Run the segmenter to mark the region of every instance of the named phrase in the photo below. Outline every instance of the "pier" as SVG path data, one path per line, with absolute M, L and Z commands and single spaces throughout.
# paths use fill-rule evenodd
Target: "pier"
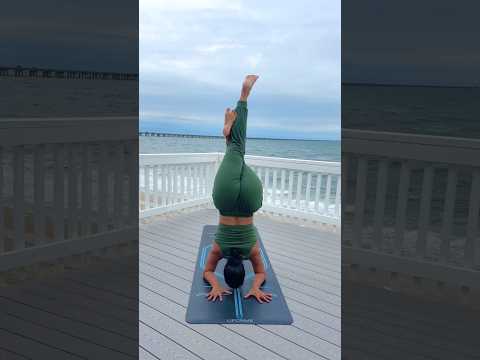
M 144 137 L 172 137 L 193 138 L 222 138 L 222 136 L 208 135 L 203 135 L 185 134 L 171 133 L 155 132 L 149 131 L 145 131 L 143 132 L 139 132 L 139 136 Z
M 67 79 L 90 80 L 123 80 L 138 81 L 138 74 L 129 73 L 109 72 L 90 71 L 78 70 L 71 70 L 48 68 L 25 67 L 19 66 L 12 67 L 4 66 L 0 66 L 0 77 L 44 79 Z

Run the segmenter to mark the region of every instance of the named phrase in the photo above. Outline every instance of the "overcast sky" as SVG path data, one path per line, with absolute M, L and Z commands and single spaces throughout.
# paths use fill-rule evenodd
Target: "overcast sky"
M 340 1 L 322 0 L 318 1 L 300 0 L 294 2 L 219 0 L 185 0 L 175 1 L 153 0 L 140 0 L 140 105 L 141 127 L 171 132 L 210 134 L 220 135 L 223 124 L 223 115 L 225 108 L 234 106 L 239 94 L 241 83 L 245 74 L 254 73 L 261 75 L 249 101 L 249 124 L 248 135 L 279 138 L 340 139 Z

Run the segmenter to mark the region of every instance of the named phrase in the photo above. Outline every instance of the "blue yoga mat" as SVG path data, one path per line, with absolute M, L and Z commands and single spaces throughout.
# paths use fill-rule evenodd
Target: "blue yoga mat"
M 206 225 L 203 229 L 190 295 L 186 316 L 186 322 L 196 324 L 226 324 L 230 323 L 249 324 L 277 324 L 287 325 L 292 324 L 293 320 L 274 272 L 269 260 L 257 229 L 256 230 L 267 279 L 261 289 L 272 294 L 272 302 L 260 304 L 255 298 L 244 299 L 244 295 L 250 290 L 254 277 L 253 269 L 250 261 L 245 260 L 244 264 L 246 272 L 245 281 L 242 287 L 234 290 L 231 295 L 223 296 L 223 301 L 210 302 L 205 298 L 212 287 L 203 279 L 203 271 L 208 253 L 212 245 L 217 225 Z M 229 288 L 225 283 L 223 277 L 223 268 L 227 260 L 223 259 L 217 264 L 216 273 L 217 278 L 224 287 Z

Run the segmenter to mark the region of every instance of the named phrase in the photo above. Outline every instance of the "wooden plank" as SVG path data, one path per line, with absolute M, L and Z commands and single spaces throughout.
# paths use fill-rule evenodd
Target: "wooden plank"
M 196 199 L 199 197 L 198 192 L 198 165 L 194 164 L 196 165 L 193 165 L 193 198 Z
M 337 175 L 336 180 L 335 201 L 335 208 L 334 212 L 337 217 L 340 217 L 341 203 L 341 177 Z
M 278 183 L 277 169 L 274 169 L 273 171 L 272 188 L 272 203 L 276 205 L 277 191 L 277 181 Z
M 132 357 L 136 354 L 135 343 L 135 339 L 127 339 L 96 327 L 87 325 L 83 322 L 73 321 L 64 317 L 58 316 L 51 312 L 43 311 L 8 299 L 0 298 L 0 303 L 4 308 L 9 310 L 3 315 L 7 315 L 6 321 L 10 324 L 9 329 L 13 330 L 11 326 L 11 321 L 26 325 L 32 332 L 26 333 L 32 336 L 36 333 L 35 329 L 41 332 L 60 333 L 64 334 L 67 341 L 75 340 L 74 348 L 70 347 L 71 352 L 82 354 L 84 348 L 94 352 L 94 354 L 98 356 L 104 355 L 117 356 L 124 358 L 126 354 Z M 62 342 L 52 342 L 51 345 L 60 345 Z M 78 343 L 82 349 L 76 348 Z
M 406 220 L 406 211 L 408 200 L 408 194 L 410 182 L 410 173 L 409 164 L 407 161 L 403 161 L 401 165 L 400 175 L 400 179 L 398 191 L 398 196 L 396 212 L 395 231 L 394 253 L 398 255 L 402 251 L 405 230 Z
M 171 318 L 172 317 L 164 313 L 161 309 L 157 309 L 153 306 L 145 303 L 142 298 L 139 311 L 141 322 L 153 328 L 163 334 L 168 334 L 169 338 L 187 348 L 194 353 L 199 355 L 202 359 L 208 359 L 213 354 L 215 354 L 215 358 L 227 360 L 232 359 L 240 359 L 242 358 L 230 351 L 226 348 L 198 333 L 182 323 Z
M 450 243 L 452 228 L 456 195 L 457 181 L 457 170 L 455 166 L 451 165 L 448 170 L 447 187 L 445 195 L 445 199 L 444 210 L 442 218 L 442 226 L 440 234 L 441 243 L 440 250 L 440 261 L 444 263 L 448 263 L 450 256 Z
M 70 144 L 72 143 L 66 145 L 66 151 L 68 155 L 68 166 L 67 170 L 68 182 L 68 233 L 67 235 L 70 239 L 78 237 L 77 226 L 77 187 L 76 156 L 75 152 L 76 148 L 76 144 Z
M 167 202 L 166 197 L 167 199 L 166 192 L 166 178 L 167 180 L 166 171 L 166 167 L 165 165 L 161 165 L 160 168 L 160 173 L 161 189 L 160 187 L 161 195 L 161 203 L 158 205 L 162 206 L 166 206 Z
M 114 191 L 113 212 L 114 228 L 117 229 L 121 228 L 123 223 L 123 210 L 122 210 L 124 202 L 123 200 L 124 188 L 124 146 L 123 142 L 116 144 L 115 148 L 114 173 Z
M 56 347 L 63 350 L 67 354 L 72 354 L 84 359 L 101 358 L 107 358 L 114 355 L 116 359 L 132 359 L 134 355 L 129 355 L 100 346 L 87 340 L 82 339 L 77 336 L 68 335 L 52 327 L 51 324 L 45 324 L 41 322 L 24 320 L 18 316 L 14 316 L 10 314 L 5 314 L 1 313 L 0 318 L 2 325 L 9 329 L 10 332 L 20 333 L 52 347 Z
M 432 193 L 432 187 L 433 181 L 434 169 L 432 165 L 427 165 L 424 170 L 423 175 L 421 198 L 420 203 L 419 226 L 418 231 L 418 235 L 416 247 L 416 253 L 418 259 L 424 259 L 426 254 L 426 250 L 427 236 L 429 230 L 430 222 L 430 213 Z
M 309 260 L 315 263 L 320 261 L 325 265 L 337 266 L 340 261 L 340 249 L 328 246 L 322 247 L 313 247 L 306 244 L 301 246 L 301 250 L 294 240 L 292 243 L 292 238 L 288 233 L 282 234 L 276 232 L 274 228 L 260 227 L 259 230 L 264 236 L 266 245 L 281 249 L 292 256 L 296 255 L 306 261 Z M 152 227 L 150 231 L 154 234 L 156 232 L 170 236 L 174 238 L 178 238 L 179 230 L 175 230 L 175 226 L 182 226 L 175 224 L 163 224 L 159 226 Z M 189 227 L 186 223 L 181 232 L 182 238 L 177 241 L 182 244 L 184 238 L 186 243 L 196 243 L 198 237 L 197 230 L 189 232 Z M 298 242 L 302 242 L 305 238 L 302 236 L 297 236 Z
M 318 173 L 316 176 L 315 196 L 315 211 L 319 212 L 320 202 L 320 194 L 321 186 L 322 174 Z
M 281 169 L 281 185 L 280 202 L 280 206 L 284 206 L 285 200 L 285 185 L 286 175 L 286 171 L 285 169 Z
M 24 335 L 23 331 L 16 332 L 8 331 L 3 328 L 0 328 L 0 337 L 2 340 L 2 344 L 6 344 L 6 348 L 21 354 L 21 355 L 28 359 L 60 359 L 71 360 L 86 359 L 77 355 L 65 352 L 63 349 L 57 347 L 53 347 L 43 342 L 31 337 Z M 11 352 L 7 352 L 8 356 L 10 356 Z M 6 358 L 10 360 L 10 357 Z
M 166 314 L 174 320 L 178 322 L 200 334 L 204 337 L 220 345 L 229 349 L 228 351 L 222 351 L 237 355 L 242 358 L 249 358 L 264 357 L 270 359 L 280 359 L 280 357 L 256 343 L 241 337 L 222 326 L 216 325 L 200 325 L 186 324 L 184 320 L 185 316 L 186 306 L 185 294 L 174 288 L 170 288 L 152 278 L 147 276 L 142 276 L 142 286 L 140 289 L 140 295 L 141 301 L 157 308 L 162 312 Z M 172 296 L 168 293 L 170 289 L 174 292 L 177 292 L 179 296 Z
M 188 271 L 189 272 L 184 278 L 190 278 L 190 274 L 193 270 L 191 261 L 195 259 L 196 254 L 190 253 L 190 254 L 170 248 L 168 251 L 162 250 L 164 247 L 157 248 L 150 246 L 143 239 L 140 248 L 141 259 L 144 258 L 149 262 L 154 262 L 159 267 L 164 267 L 163 262 L 167 263 L 169 267 L 175 266 L 179 266 Z M 328 289 L 329 292 L 335 292 L 339 295 L 340 282 L 338 281 L 336 286 L 330 284 L 326 281 L 326 277 L 322 280 L 317 274 L 314 278 L 311 272 L 295 270 L 295 267 L 287 266 L 285 271 L 281 271 L 285 264 L 278 262 L 274 262 L 276 273 L 280 275 L 284 272 L 298 280 L 301 283 L 306 282 L 310 282 L 313 287 Z M 175 264 L 169 259 L 176 258 Z M 306 276 L 300 276 L 301 273 Z M 304 278 L 308 276 L 308 279 Z
M 20 250 L 25 248 L 25 210 L 24 187 L 24 148 L 22 145 L 14 147 L 14 181 L 13 185 L 14 205 L 14 246 L 15 250 Z
M 185 166 L 180 166 L 180 200 L 182 203 L 185 199 Z
M 358 161 L 358 165 L 355 196 L 355 201 L 354 222 L 353 227 L 354 231 L 352 240 L 352 244 L 355 248 L 361 246 L 362 238 L 363 223 L 366 192 L 366 181 L 367 159 L 362 157 Z
M 99 158 L 98 175 L 99 173 L 98 181 L 99 187 L 97 208 L 98 212 L 98 216 L 97 221 L 99 232 L 104 232 L 108 230 L 108 221 L 109 223 L 108 214 L 108 178 L 110 170 L 109 159 L 109 154 L 110 146 L 103 142 L 99 145 Z
M 293 184 L 293 178 L 294 174 L 292 170 L 289 170 L 289 175 L 288 192 L 288 208 L 291 208 L 292 206 L 292 202 Z
M 5 237 L 6 233 L 5 224 L 4 202 L 4 169 L 3 171 L 4 165 L 3 166 L 4 156 L 4 147 L 0 145 L 0 255 L 5 251 Z
M 55 186 L 54 195 L 54 208 L 55 218 L 54 223 L 55 241 L 59 241 L 64 240 L 64 173 L 64 144 L 54 144 L 55 168 L 55 178 L 54 182 Z
M 88 142 L 82 145 L 82 163 L 81 167 L 82 175 L 82 207 L 81 211 L 82 223 L 82 236 L 86 236 L 90 234 L 91 209 L 92 207 L 91 201 L 92 197 L 92 180 L 89 155 L 90 149 Z M 137 188 L 136 193 L 139 192 Z
M 377 179 L 376 194 L 374 216 L 373 244 L 376 250 L 381 250 L 382 248 L 384 215 L 386 198 L 387 179 L 388 161 L 384 159 L 379 160 L 378 169 Z
M 307 176 L 306 193 L 305 202 L 306 206 L 305 207 L 307 211 L 310 211 L 310 201 L 311 185 L 312 173 L 308 172 Z
M 167 335 L 163 334 L 154 328 L 142 322 L 140 322 L 139 333 L 140 345 L 145 348 L 149 352 L 155 354 L 157 359 L 172 359 L 193 360 L 202 359 L 186 347 L 168 337 Z M 140 359 L 144 359 L 143 355 L 140 354 Z M 144 358 L 148 360 L 148 357 Z
M 144 170 L 144 210 L 147 210 L 151 208 L 151 202 L 150 175 L 150 166 L 146 165 L 143 170 Z
M 139 175 L 138 170 L 139 166 L 138 155 L 138 140 L 133 140 L 128 143 L 129 153 L 130 153 L 129 160 L 128 169 L 131 173 L 128 173 L 129 179 L 129 217 L 131 220 L 131 224 L 138 224 L 137 216 L 139 209 L 138 210 L 139 202 L 139 197 L 138 193 L 139 185 Z
M 147 288 L 154 288 L 158 290 L 159 294 L 172 301 L 186 308 L 189 284 L 187 280 L 177 280 L 173 283 L 177 285 L 184 284 L 179 288 L 172 287 L 165 283 L 155 279 L 155 276 L 162 278 L 162 273 L 157 271 L 157 274 L 153 269 L 153 277 L 151 276 L 141 275 L 141 284 L 145 284 Z M 279 334 L 274 333 L 279 329 L 273 329 L 261 332 L 262 329 L 258 327 L 251 327 L 250 329 L 249 336 L 245 336 L 247 333 L 242 332 L 240 328 L 225 325 L 221 326 L 229 329 L 235 333 L 240 334 L 245 338 L 270 350 L 271 351 L 277 351 L 277 347 L 271 342 L 273 341 L 277 344 L 289 345 L 292 350 L 296 349 L 302 351 L 306 349 L 285 337 L 279 337 Z M 282 345 L 283 350 L 280 354 L 285 355 L 286 346 Z M 308 352 L 313 360 L 315 357 L 315 353 Z M 168 303 L 162 303 L 157 306 L 165 307 Z M 207 326 L 206 332 L 210 329 L 211 333 L 212 326 Z M 259 332 L 257 336 L 253 336 L 252 332 Z M 302 352 L 302 359 L 307 353 Z M 321 339 L 314 339 L 319 343 Z M 265 335 L 268 338 L 265 342 Z M 179 315 L 183 315 L 183 311 Z M 222 337 L 218 338 L 222 340 Z
M 330 199 L 331 195 L 331 185 L 332 175 L 327 175 L 327 180 L 325 196 L 324 201 L 324 212 L 327 213 L 329 212 Z
M 268 191 L 272 189 L 268 188 L 270 187 L 270 179 L 269 168 L 267 167 L 263 170 L 265 170 L 264 179 L 264 187 L 265 193 L 264 197 L 266 202 L 269 203 L 271 200 L 271 194 L 269 198 Z
M 297 175 L 297 179 L 296 198 L 296 208 L 299 209 L 300 209 L 300 204 L 302 185 L 302 174 L 303 174 L 300 170 Z
M 472 173 L 472 181 L 470 193 L 469 207 L 467 227 L 467 232 L 465 250 L 465 265 L 472 267 L 477 267 L 480 263 L 480 243 L 478 239 L 478 223 L 480 203 L 480 169 L 474 169 Z
M 45 181 L 45 169 L 44 165 L 45 161 L 44 151 L 45 147 L 44 145 L 36 145 L 34 148 L 34 220 L 35 245 L 39 245 L 46 242 L 46 228 L 45 205 L 44 193 Z M 1 246 L 0 251 L 1 253 Z

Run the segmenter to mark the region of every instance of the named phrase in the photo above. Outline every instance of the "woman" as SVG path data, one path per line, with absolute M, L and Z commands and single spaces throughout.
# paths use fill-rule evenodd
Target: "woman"
M 222 302 L 222 296 L 232 294 L 229 290 L 222 287 L 215 276 L 215 271 L 217 264 L 223 257 L 228 258 L 224 270 L 225 283 L 232 288 L 238 288 L 243 284 L 245 272 L 242 260 L 247 259 L 251 261 L 255 276 L 252 286 L 244 298 L 255 297 L 260 303 L 271 302 L 272 295 L 259 290 L 265 279 L 265 272 L 253 222 L 253 213 L 262 206 L 263 194 L 261 182 L 255 173 L 244 163 L 247 117 L 247 100 L 251 90 L 258 76 L 254 75 L 248 75 L 243 82 L 240 99 L 235 110 L 226 109 L 223 134 L 226 138 L 227 148 L 222 162 L 215 177 L 213 192 L 213 201 L 220 214 L 219 224 L 212 247 L 208 255 L 203 275 L 205 280 L 209 282 L 212 288 L 206 298 L 211 301 L 215 301 L 218 297 Z

